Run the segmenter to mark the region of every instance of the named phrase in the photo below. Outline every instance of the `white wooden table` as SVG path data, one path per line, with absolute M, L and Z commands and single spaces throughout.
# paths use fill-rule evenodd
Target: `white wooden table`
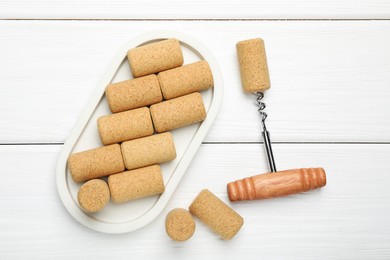
M 171 259 L 175 257 L 182 259 L 284 259 L 288 258 L 325 259 L 390 259 L 390 2 L 383 0 L 316 0 L 211 1 L 205 0 L 189 1 L 60 0 L 56 1 L 1 0 L 0 8 L 0 259 L 110 259 L 114 257 L 125 259 Z M 225 83 L 224 101 L 217 119 L 176 192 L 161 216 L 143 229 L 125 235 L 107 235 L 90 230 L 79 224 L 66 212 L 57 194 L 55 184 L 55 166 L 59 151 L 115 52 L 128 40 L 141 33 L 156 29 L 167 29 L 185 32 L 199 39 L 212 50 L 220 64 Z M 260 123 L 251 96 L 242 94 L 234 46 L 237 41 L 261 36 L 266 42 L 272 85 L 265 98 L 269 115 L 268 126 L 272 133 L 273 147 L 278 169 L 322 166 L 327 170 L 328 184 L 324 189 L 277 199 L 239 203 L 232 205 L 245 219 L 245 225 L 232 241 L 222 241 L 198 220 L 194 237 L 185 243 L 175 243 L 165 235 L 164 222 L 167 212 L 174 207 L 187 207 L 201 189 L 209 188 L 227 203 L 226 182 L 268 171 L 260 135 Z

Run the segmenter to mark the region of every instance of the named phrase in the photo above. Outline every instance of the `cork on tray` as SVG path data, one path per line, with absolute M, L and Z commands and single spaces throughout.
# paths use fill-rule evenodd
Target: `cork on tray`
M 156 164 L 167 162 L 176 159 L 176 152 L 174 143 L 173 138 L 171 133 L 167 132 L 168 133 L 164 133 L 128 141 L 121 144 L 121 148 L 124 161 L 125 167 L 129 170 L 146 166 Z
M 110 110 L 114 113 L 120 112 L 149 105 L 163 101 L 162 100 L 162 96 L 160 88 L 159 82 L 156 75 L 152 74 L 147 76 L 124 81 L 108 85 L 105 91 Z
M 106 145 L 125 141 L 142 137 L 152 135 L 154 131 L 149 109 L 146 107 L 136 109 L 115 114 L 103 116 L 98 119 L 98 130 L 99 134 L 102 144 Z
M 156 132 L 164 132 L 195 123 L 203 121 L 206 117 L 206 112 L 202 98 L 199 92 L 194 93 L 190 94 L 170 100 L 155 104 L 150 107 L 150 110 L 154 126 Z
M 185 209 L 178 208 L 171 210 L 168 214 L 165 223 L 166 232 L 170 238 L 176 241 L 185 241 L 192 237 L 195 231 L 195 226 L 196 228 L 195 222 L 191 214 Z
M 102 210 L 106 206 L 110 199 L 110 194 L 108 186 L 106 182 L 100 179 L 93 179 L 83 184 L 79 190 L 78 195 L 78 201 L 80 206 L 84 211 L 89 212 L 97 212 Z
M 115 203 L 121 203 L 149 196 L 156 195 L 160 194 L 164 192 L 164 186 L 161 169 L 159 165 L 154 165 L 130 171 L 127 171 L 109 176 L 108 181 L 110 191 L 112 200 Z
M 181 66 L 184 61 L 180 43 L 177 39 L 168 39 L 153 43 L 152 43 L 129 50 L 127 54 L 132 74 L 135 77 L 139 77 L 151 74 Z
M 72 177 L 75 182 L 81 182 L 96 178 L 97 178 L 124 171 L 125 167 L 122 157 L 120 146 L 119 144 L 115 144 L 106 146 L 93 149 L 70 155 L 68 159 L 68 166 Z
M 210 88 L 214 85 L 212 72 L 207 61 L 203 60 L 198 62 L 193 63 L 159 73 L 158 77 L 163 95 L 165 99 L 170 99 L 181 96 L 191 93 L 204 90 Z
M 265 49 L 264 41 L 260 38 L 237 42 L 236 46 L 239 63 L 242 85 L 244 92 L 247 93 L 262 92 L 270 88 L 270 80 Z
M 199 194 L 192 203 L 189 208 L 191 214 L 197 217 L 225 240 L 228 240 L 235 236 L 238 231 L 239 231 L 243 224 L 243 218 L 221 200 L 208 190 L 204 188 Z

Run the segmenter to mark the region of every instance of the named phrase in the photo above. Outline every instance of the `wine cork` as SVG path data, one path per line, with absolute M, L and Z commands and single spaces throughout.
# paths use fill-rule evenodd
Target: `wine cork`
M 206 117 L 206 112 L 201 95 L 197 92 L 170 100 L 155 104 L 150 107 L 150 110 L 154 126 L 156 132 L 164 132 L 195 123 L 203 121 Z
M 164 185 L 161 170 L 159 165 L 154 165 L 130 171 L 127 171 L 109 176 L 108 181 L 110 191 L 112 200 L 115 203 L 121 203 L 141 198 L 160 194 L 164 192 Z
M 110 194 L 108 186 L 106 182 L 102 180 L 98 179 L 93 179 L 83 184 L 80 189 L 78 193 L 78 201 L 80 206 L 84 211 L 89 212 L 97 212 L 102 210 L 106 206 L 110 199 Z
M 245 200 L 263 199 L 284 196 L 301 192 L 303 192 L 322 187 L 326 185 L 326 175 L 323 168 L 303 168 L 299 169 L 296 169 L 262 174 L 229 183 L 227 188 L 230 201 Z
M 121 148 L 125 166 L 129 170 L 139 168 L 150 165 L 163 163 L 176 159 L 176 152 L 173 140 L 172 134 L 168 132 L 165 133 L 154 135 L 125 142 L 121 143 Z
M 180 46 L 180 42 L 176 39 L 168 39 L 135 48 L 129 50 L 127 55 L 133 77 L 139 77 L 151 74 L 181 66 L 184 61 L 182 51 Z
M 228 240 L 235 236 L 238 231 L 239 231 L 243 224 L 243 218 L 221 200 L 208 190 L 204 188 L 199 194 L 192 203 L 189 208 L 191 214 L 197 217 L 225 240 Z
M 195 92 L 201 91 L 213 87 L 213 76 L 207 61 L 203 60 L 198 62 L 193 63 L 159 73 L 158 77 L 163 95 L 165 99 L 170 99 L 188 94 Z
M 195 231 L 195 226 L 196 228 L 195 222 L 191 214 L 186 210 L 181 208 L 177 208 L 170 211 L 166 218 L 165 225 L 168 236 L 172 239 L 176 241 L 185 241 L 191 238 Z
M 264 42 L 261 38 L 257 38 L 238 42 L 236 46 L 239 63 L 241 78 L 242 86 L 245 93 L 262 92 L 270 88 L 270 80 L 265 49 Z
M 133 79 L 111 84 L 107 87 L 105 91 L 110 110 L 114 113 L 120 112 L 154 104 L 162 101 L 162 96 L 160 88 L 159 82 L 156 75 L 152 74 L 147 76 Z
M 70 155 L 68 159 L 68 166 L 72 177 L 75 182 L 81 182 L 97 178 L 124 171 L 125 167 L 122 157 L 120 146 L 119 144 L 114 144 L 112 145 L 106 146 L 93 149 Z
M 145 107 L 110 115 L 103 116 L 98 119 L 98 130 L 99 134 L 102 144 L 106 145 L 125 141 L 151 135 L 154 133 L 153 125 L 151 119 L 150 113 L 148 107 Z

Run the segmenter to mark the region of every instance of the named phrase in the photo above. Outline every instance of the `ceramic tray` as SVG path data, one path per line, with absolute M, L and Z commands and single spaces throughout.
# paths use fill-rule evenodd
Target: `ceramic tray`
M 118 52 L 102 77 L 97 87 L 63 147 L 57 163 L 56 178 L 58 192 L 63 203 L 69 214 L 82 224 L 97 231 L 108 233 L 127 233 L 142 227 L 149 223 L 160 214 L 173 194 L 201 143 L 216 117 L 221 104 L 223 93 L 223 82 L 219 67 L 211 52 L 201 43 L 189 36 L 178 32 L 168 31 L 155 31 L 138 36 L 126 43 Z M 132 77 L 126 55 L 128 50 L 135 47 L 161 40 L 174 37 L 180 41 L 184 57 L 184 64 L 188 64 L 202 59 L 207 60 L 213 73 L 214 83 L 214 88 L 201 92 L 207 112 L 207 119 L 201 123 L 185 127 L 172 131 L 178 157 L 173 161 L 161 165 L 165 187 L 165 191 L 162 195 L 145 198 L 117 205 L 111 202 L 99 213 L 86 213 L 78 206 L 77 194 L 81 184 L 75 183 L 71 178 L 67 164 L 67 160 L 70 154 L 102 146 L 97 131 L 97 118 L 111 113 L 108 106 L 104 93 L 106 86 L 112 82 L 117 82 L 133 78 Z

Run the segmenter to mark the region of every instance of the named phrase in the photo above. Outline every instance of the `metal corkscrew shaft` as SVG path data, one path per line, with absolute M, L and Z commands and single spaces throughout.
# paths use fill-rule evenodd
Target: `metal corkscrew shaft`
M 266 105 L 262 100 L 264 96 L 265 95 L 261 92 L 256 92 L 255 95 L 257 96 L 256 103 L 258 107 L 258 111 L 260 115 L 263 130 L 262 131 L 262 135 L 265 147 L 268 162 L 269 166 L 271 172 L 277 172 L 276 167 L 271 144 L 270 134 L 266 127 L 265 121 L 267 117 L 267 113 L 263 111 L 266 107 Z

